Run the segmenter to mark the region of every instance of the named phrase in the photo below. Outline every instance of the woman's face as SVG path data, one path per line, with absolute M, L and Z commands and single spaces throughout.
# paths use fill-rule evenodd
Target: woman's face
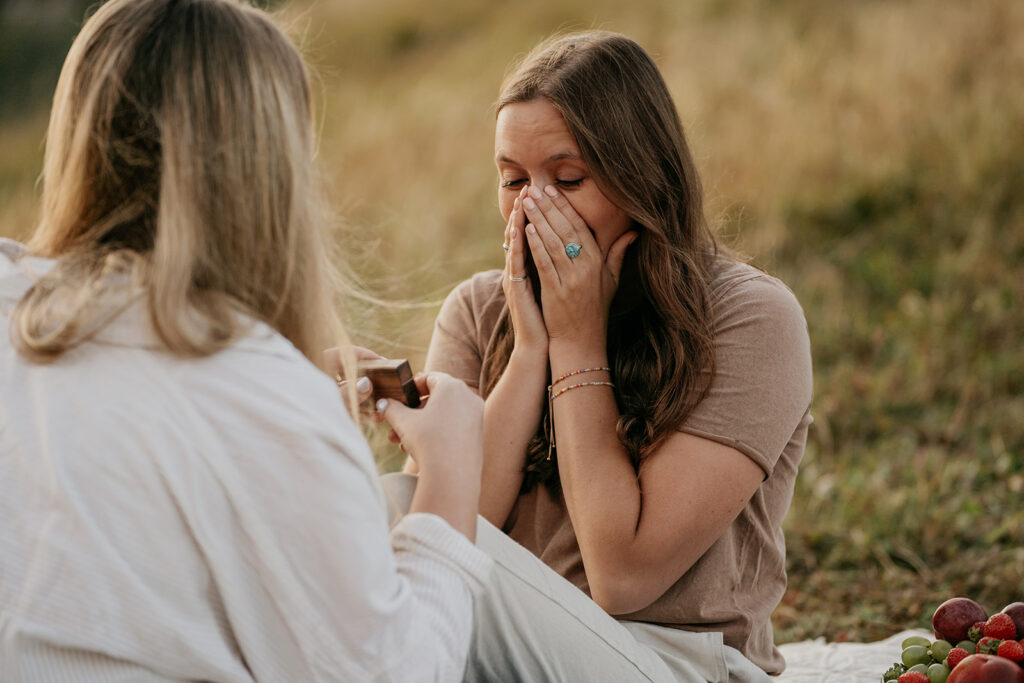
M 554 186 L 569 202 L 589 227 L 603 253 L 632 225 L 627 214 L 612 203 L 598 188 L 580 154 L 579 148 L 561 113 L 545 98 L 538 98 L 525 102 L 506 105 L 498 113 L 495 138 L 495 160 L 499 174 L 499 208 L 506 222 L 524 185 L 536 186 L 541 192 L 548 185 Z

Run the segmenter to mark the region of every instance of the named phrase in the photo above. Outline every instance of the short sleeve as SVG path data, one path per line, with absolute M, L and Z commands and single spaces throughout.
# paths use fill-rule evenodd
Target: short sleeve
M 783 450 L 808 414 L 813 390 L 810 342 L 803 312 L 793 293 L 780 281 L 763 273 L 729 284 L 713 301 L 715 344 L 715 372 L 707 395 L 694 409 L 681 426 L 680 430 L 736 448 L 752 459 L 770 476 Z
M 471 387 L 478 388 L 484 354 L 489 340 L 495 329 L 504 305 L 504 296 L 501 286 L 501 271 L 486 271 L 477 274 L 455 287 L 445 300 L 435 322 L 425 364 L 426 370 L 444 372 L 465 382 Z

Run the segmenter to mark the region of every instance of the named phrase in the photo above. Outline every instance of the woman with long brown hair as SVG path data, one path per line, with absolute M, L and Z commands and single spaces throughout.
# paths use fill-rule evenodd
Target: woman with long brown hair
M 368 446 L 347 411 L 333 376 L 354 366 L 352 350 L 325 358 L 324 349 L 346 340 L 335 307 L 337 286 L 314 162 L 313 118 L 307 73 L 300 55 L 263 12 L 233 0 L 109 0 L 88 20 L 69 51 L 57 88 L 47 140 L 41 222 L 27 246 L 0 240 L 0 670 L 0 681 L 160 680 L 263 681 L 459 679 L 471 635 L 472 596 L 482 589 L 491 561 L 473 546 L 481 469 L 482 402 L 460 382 L 438 372 L 420 380 L 430 399 L 417 411 L 387 401 L 379 406 L 425 473 L 407 514 L 389 533 L 385 499 Z
M 479 273 L 453 290 L 437 319 L 426 366 L 461 378 L 485 396 L 485 449 L 480 513 L 620 622 L 585 607 L 546 572 L 522 570 L 539 590 L 577 615 L 533 636 L 528 647 L 543 653 L 519 658 L 515 648 L 480 648 L 474 659 L 507 657 L 507 667 L 549 677 L 545 662 L 562 660 L 581 624 L 628 657 L 664 673 L 648 656 L 653 650 L 679 680 L 755 678 L 783 670 L 769 618 L 786 588 L 782 520 L 787 511 L 810 420 L 812 381 L 808 333 L 800 305 L 782 282 L 740 261 L 718 245 L 705 217 L 700 181 L 669 91 L 651 57 L 633 41 L 618 34 L 591 32 L 558 37 L 539 46 L 507 77 L 498 99 L 495 149 L 506 258 L 504 270 Z M 585 648 L 577 656 L 586 671 L 608 671 L 609 656 Z M 480 638 L 500 615 L 485 595 L 478 610 Z

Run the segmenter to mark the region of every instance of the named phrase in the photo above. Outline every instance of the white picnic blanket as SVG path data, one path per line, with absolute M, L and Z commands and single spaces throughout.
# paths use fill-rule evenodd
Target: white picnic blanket
M 907 630 L 889 637 L 884 640 L 870 643 L 826 643 L 824 638 L 780 645 L 779 648 L 786 660 L 788 666 L 783 674 L 774 679 L 780 683 L 879 683 L 882 674 L 895 662 L 900 660 L 900 642 L 911 635 L 919 635 L 933 639 L 932 632 L 921 630 Z

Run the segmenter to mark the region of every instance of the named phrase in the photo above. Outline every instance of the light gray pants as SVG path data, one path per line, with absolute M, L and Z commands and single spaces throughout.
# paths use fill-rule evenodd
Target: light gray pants
M 697 633 L 639 622 L 617 621 L 603 610 L 584 593 L 560 576 L 527 550 L 481 517 L 478 521 L 476 545 L 492 557 L 495 564 L 487 590 L 475 601 L 474 630 L 465 677 L 466 681 L 549 683 L 554 682 L 616 683 L 633 681 L 670 682 L 713 682 L 762 683 L 772 680 L 737 650 L 724 644 L 721 633 Z M 382 477 L 392 523 L 408 510 L 416 484 L 415 475 L 391 474 Z

